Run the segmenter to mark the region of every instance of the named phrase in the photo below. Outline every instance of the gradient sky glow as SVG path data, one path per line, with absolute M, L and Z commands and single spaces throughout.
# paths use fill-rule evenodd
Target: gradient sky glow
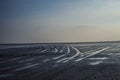
M 77 42 L 96 41 L 105 41 L 120 40 L 120 0 L 0 0 L 0 43 L 31 43 L 54 42 Z

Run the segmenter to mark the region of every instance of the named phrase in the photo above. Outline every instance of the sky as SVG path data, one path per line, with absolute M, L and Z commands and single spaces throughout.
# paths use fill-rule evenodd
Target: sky
M 82 42 L 101 41 L 109 41 L 120 40 L 120 0 L 0 0 L 0 43 L 39 43 L 60 42 Z

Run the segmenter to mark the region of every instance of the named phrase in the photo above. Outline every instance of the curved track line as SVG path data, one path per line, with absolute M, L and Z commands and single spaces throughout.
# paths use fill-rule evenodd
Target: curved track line
M 59 56 L 52 58 L 54 59 L 58 59 L 68 54 L 69 52 L 70 54 L 70 49 L 67 45 L 67 53 Z
M 72 47 L 76 52 L 77 53 L 73 56 L 69 58 L 70 60 L 76 57 L 80 54 L 80 51 L 76 48 L 72 46 Z
M 78 59 L 74 61 L 76 62 L 80 61 L 86 58 L 90 57 L 99 53 L 108 49 L 109 49 L 109 47 L 105 47 L 107 48 L 104 48 L 100 50 L 94 52 L 89 55 L 86 56 Z
M 76 48 L 72 46 L 72 47 L 76 52 L 76 54 L 71 57 L 64 58 L 60 60 L 59 59 L 56 63 L 62 62 L 63 60 L 63 63 L 69 62 L 68 61 L 73 59 L 79 55 L 80 53 L 80 51 Z
M 54 52 L 57 53 L 58 51 L 56 47 Z

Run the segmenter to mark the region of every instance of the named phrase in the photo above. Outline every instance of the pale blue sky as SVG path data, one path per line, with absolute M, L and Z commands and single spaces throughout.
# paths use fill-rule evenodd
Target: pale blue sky
M 34 42 L 75 42 L 94 41 L 101 41 L 120 40 L 120 1 L 118 0 L 0 0 L 0 34 L 1 38 L 0 39 L 0 43 L 11 43 Z

